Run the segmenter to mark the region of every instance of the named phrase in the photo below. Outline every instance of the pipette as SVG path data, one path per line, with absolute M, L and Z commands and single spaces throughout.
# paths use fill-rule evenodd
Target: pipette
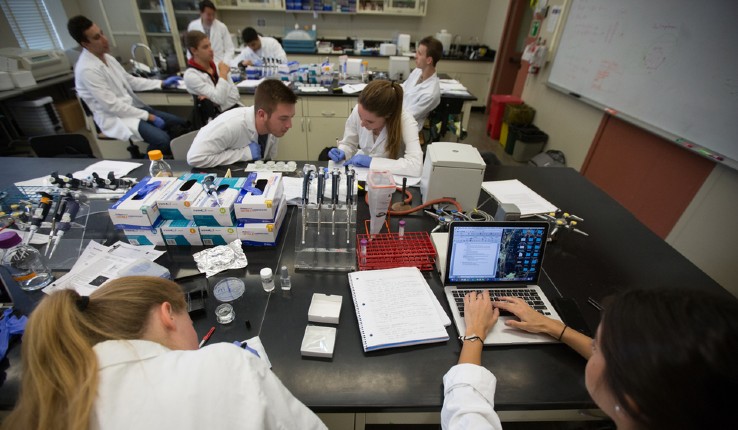
M 51 246 L 52 241 L 55 233 L 56 225 L 61 219 L 66 207 L 67 200 L 65 197 L 66 195 L 59 194 L 58 199 L 54 199 L 54 206 L 50 212 L 53 214 L 51 220 L 51 228 L 49 232 L 49 236 L 46 245 L 46 252 L 48 252 Z
M 76 200 L 70 197 L 66 197 L 65 200 L 67 200 L 65 207 L 65 210 L 58 225 L 57 232 L 54 240 L 54 244 L 50 252 L 48 257 L 51 258 L 61 239 L 65 232 L 71 228 L 71 224 L 77 215 L 80 205 Z
M 31 225 L 29 230 L 29 234 L 25 237 L 24 244 L 28 244 L 37 230 L 39 229 L 42 223 L 49 213 L 52 203 L 53 196 L 45 192 L 38 192 L 41 196 L 40 201 L 31 218 Z
M 204 190 L 214 201 L 219 208 L 220 205 L 217 195 L 217 189 L 214 183 L 215 179 L 215 175 L 207 175 L 203 180 L 202 185 Z
M 339 194 L 338 192 L 340 176 L 340 172 L 338 168 L 334 168 L 331 172 L 332 187 L 331 190 L 332 216 L 331 228 L 332 230 L 332 235 L 335 235 L 335 221 L 336 207 L 338 204 L 338 198 Z

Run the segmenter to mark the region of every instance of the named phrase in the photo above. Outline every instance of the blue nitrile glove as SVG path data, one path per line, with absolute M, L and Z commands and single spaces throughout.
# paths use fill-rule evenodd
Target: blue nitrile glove
M 250 352 L 255 355 L 255 356 L 260 358 L 260 355 L 257 350 L 256 350 L 252 348 L 247 345 L 246 341 L 241 342 L 239 341 L 234 341 L 233 344 Z
M 16 335 L 22 335 L 24 331 L 27 320 L 27 316 L 16 317 L 13 313 L 13 308 L 4 310 L 0 324 L 0 360 L 4 358 L 7 352 L 11 336 Z
M 178 83 L 182 78 L 178 76 L 172 76 L 162 81 L 162 87 L 163 89 L 167 89 L 176 88 L 178 85 Z
M 345 159 L 345 152 L 342 150 L 338 148 L 332 148 L 328 153 L 329 158 L 333 161 L 335 162 L 339 162 Z
M 248 146 L 252 156 L 252 160 L 257 161 L 255 160 L 259 160 L 262 158 L 261 149 L 260 145 L 257 143 L 253 143 L 253 142 L 248 145 Z
M 165 127 L 165 123 L 163 119 L 159 117 L 154 115 L 153 125 L 158 128 L 163 130 Z
M 358 154 L 355 155 L 344 164 L 347 165 L 354 165 L 358 167 L 370 167 L 371 162 L 373 157 L 365 155 Z

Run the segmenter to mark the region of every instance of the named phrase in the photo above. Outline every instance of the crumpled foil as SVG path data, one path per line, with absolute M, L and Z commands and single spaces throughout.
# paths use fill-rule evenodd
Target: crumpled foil
M 220 245 L 192 254 L 197 266 L 198 270 L 205 273 L 207 278 L 226 270 L 243 268 L 247 266 L 248 262 L 242 248 L 242 244 L 240 240 L 235 240 L 227 245 Z

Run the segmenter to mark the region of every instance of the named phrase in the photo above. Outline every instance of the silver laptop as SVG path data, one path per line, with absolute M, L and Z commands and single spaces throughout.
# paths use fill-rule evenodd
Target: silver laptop
M 545 222 L 455 222 L 450 225 L 443 273 L 444 289 L 458 332 L 465 335 L 466 328 L 463 316 L 463 298 L 470 291 L 490 290 L 490 297 L 512 296 L 523 298 L 535 309 L 550 318 L 561 319 L 537 283 L 541 272 L 549 225 Z M 543 343 L 556 343 L 554 339 L 544 334 L 534 334 L 506 326 L 504 321 L 515 317 L 509 314 L 501 316 L 484 341 L 484 345 L 501 345 Z

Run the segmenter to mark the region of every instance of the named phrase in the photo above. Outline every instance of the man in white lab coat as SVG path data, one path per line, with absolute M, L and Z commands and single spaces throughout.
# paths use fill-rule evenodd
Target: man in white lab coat
M 187 154 L 187 161 L 190 166 L 201 168 L 232 164 L 238 162 L 265 159 L 274 159 L 277 155 L 277 142 L 292 126 L 297 96 L 281 82 L 276 80 L 265 80 L 256 88 L 254 106 L 231 109 L 215 118 L 198 132 Z
M 248 27 L 243 30 L 242 34 L 243 42 L 245 46 L 239 55 L 230 64 L 233 68 L 239 65 L 244 66 L 263 64 L 267 58 L 280 63 L 287 63 L 287 57 L 285 52 L 280 43 L 275 39 L 271 37 L 261 36 L 252 27 Z
M 227 27 L 224 23 L 216 19 L 216 8 L 212 1 L 208 0 L 204 0 L 199 3 L 200 18 L 189 23 L 187 32 L 195 30 L 200 31 L 206 34 L 210 40 L 211 45 L 214 52 L 214 62 L 217 64 L 221 62 L 229 63 L 235 55 L 235 51 L 232 39 Z M 189 50 L 187 54 L 188 59 L 192 57 Z
M 419 41 L 416 47 L 416 54 L 415 59 L 416 67 L 403 84 L 404 96 L 403 106 L 405 110 L 410 112 L 416 120 L 420 132 L 429 113 L 439 105 L 441 96 L 439 79 L 436 73 L 436 65 L 442 56 L 443 48 L 441 42 L 431 36 L 429 36 Z
M 109 54 L 109 45 L 106 37 L 98 26 L 84 16 L 75 16 L 69 20 L 67 27 L 71 37 L 84 48 L 74 68 L 76 91 L 92 112 L 96 124 L 106 136 L 121 140 L 142 140 L 149 144 L 149 150 L 158 149 L 168 154 L 171 137 L 166 130 L 175 125 L 184 126 L 187 121 L 172 114 L 155 110 L 141 101 L 133 92 L 164 88 L 175 88 L 180 78 L 175 76 L 169 78 L 164 81 L 135 77 L 127 73 L 114 57 Z

